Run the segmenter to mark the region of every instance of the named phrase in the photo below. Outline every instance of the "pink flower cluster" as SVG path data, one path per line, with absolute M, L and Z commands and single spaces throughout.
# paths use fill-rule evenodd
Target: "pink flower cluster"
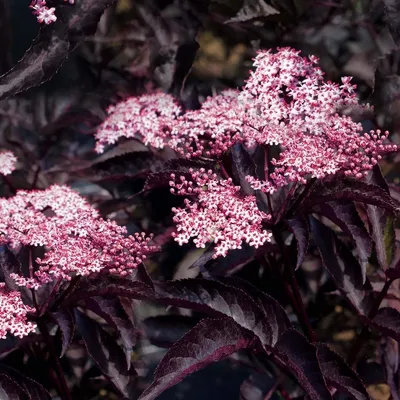
M 280 158 L 271 160 L 276 170 L 269 176 L 270 180 L 261 182 L 249 177 L 250 181 L 255 189 L 271 192 L 291 182 L 305 183 L 308 177 L 320 178 L 341 172 L 348 176 L 362 178 L 378 161 L 387 152 L 396 151 L 397 146 L 384 143 L 390 133 L 377 130 L 362 134 L 362 124 L 354 122 L 350 117 L 337 113 L 341 108 L 356 106 L 358 103 L 350 77 L 344 77 L 340 85 L 324 80 L 322 71 L 317 65 L 318 59 L 312 56 L 308 59 L 300 56 L 298 51 L 288 48 L 282 48 L 275 54 L 270 51 L 260 51 L 254 61 L 255 68 L 240 94 L 240 101 L 245 105 L 244 124 L 252 128 L 244 131 L 244 141 L 249 145 L 257 143 L 263 145 L 279 145 L 281 149 Z
M 99 217 L 98 213 L 82 198 L 68 187 L 55 185 L 43 191 L 20 191 L 13 197 L 6 199 L 0 199 L 0 243 L 7 243 L 12 249 L 17 250 L 24 246 L 43 246 L 46 254 L 41 258 L 37 258 L 33 267 L 37 270 L 29 277 L 24 277 L 16 274 L 12 275 L 18 285 L 36 289 L 41 285 L 57 279 L 71 280 L 71 275 L 87 275 L 105 270 L 109 272 L 124 275 L 131 269 L 135 268 L 156 248 L 148 245 L 151 238 L 142 233 L 128 236 L 125 228 Z
M 132 97 L 114 106 L 110 106 L 108 109 L 109 116 L 99 128 L 95 136 L 97 140 L 96 151 L 101 154 L 104 150 L 104 146 L 116 143 L 122 137 L 131 138 L 135 138 L 141 141 L 145 144 L 160 149 L 164 147 L 165 143 L 165 138 L 169 136 L 178 116 L 181 112 L 181 108 L 177 104 L 174 98 L 167 94 L 157 93 L 136 97 Z
M 198 171 L 190 170 L 192 180 L 187 180 L 183 175 L 178 178 L 172 174 L 170 184 L 172 193 L 180 195 L 196 195 L 195 202 L 185 198 L 185 208 L 173 208 L 177 232 L 174 235 L 174 239 L 181 245 L 188 242 L 192 237 L 197 248 L 204 248 L 207 242 L 215 242 L 215 251 L 213 257 L 225 256 L 229 250 L 240 249 L 244 241 L 251 246 L 258 248 L 271 239 L 272 234 L 262 228 L 262 223 L 271 217 L 258 209 L 255 196 L 248 196 L 241 194 L 240 187 L 234 186 L 231 180 L 218 180 L 217 175 L 202 169 Z
M 33 313 L 34 309 L 23 304 L 20 293 L 16 291 L 10 291 L 6 289 L 4 283 L 0 283 L 0 339 L 5 339 L 8 332 L 13 335 L 21 338 L 29 334 L 34 332 L 36 328 L 35 324 L 27 320 L 27 313 Z
M 46 0 L 32 0 L 30 7 L 33 11 L 33 14 L 36 16 L 39 23 L 43 23 L 47 25 L 51 24 L 57 20 L 57 18 L 55 14 L 56 9 L 54 7 L 50 7 L 50 9 L 47 5 Z M 69 4 L 74 4 L 75 0 L 63 0 L 69 2 Z
M 104 144 L 112 144 L 122 137 L 136 137 L 144 143 L 157 148 L 168 146 L 184 157 L 207 157 L 220 158 L 234 143 L 241 142 L 250 147 L 255 145 L 270 146 L 275 145 L 280 147 L 281 152 L 278 158 L 271 161 L 275 169 L 264 182 L 248 176 L 254 189 L 271 193 L 291 182 L 305 183 L 308 178 L 319 178 L 339 173 L 361 179 L 379 160 L 386 153 L 398 150 L 394 144 L 385 144 L 389 132 L 373 131 L 363 134 L 362 125 L 339 113 L 341 109 L 359 105 L 350 77 L 344 77 L 340 85 L 324 80 L 323 73 L 317 64 L 318 59 L 312 56 L 308 58 L 300 56 L 298 51 L 290 48 L 282 48 L 275 52 L 260 50 L 254 61 L 255 69 L 241 91 L 229 90 L 207 99 L 199 110 L 189 111 L 183 114 L 171 96 L 159 93 L 131 98 L 111 108 L 111 114 L 95 134 L 98 141 L 96 149 L 99 153 L 104 150 Z
M 17 159 L 14 154 L 10 151 L 2 151 L 4 152 L 0 152 L 0 174 L 3 175 L 8 175 L 12 173 L 15 170 Z

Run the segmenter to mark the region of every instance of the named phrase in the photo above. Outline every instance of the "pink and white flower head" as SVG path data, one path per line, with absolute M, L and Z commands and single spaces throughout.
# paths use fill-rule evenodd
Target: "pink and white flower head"
M 123 137 L 128 138 L 135 138 L 146 144 L 161 150 L 164 147 L 177 118 L 181 111 L 174 98 L 170 95 L 159 92 L 128 98 L 128 99 L 108 108 L 109 115 L 99 128 L 95 136 L 97 141 L 95 150 L 99 153 L 103 152 L 105 146 L 113 144 Z
M 0 152 L 0 174 L 4 175 L 8 175 L 12 173 L 15 169 L 16 167 L 17 159 L 14 154 L 10 151 L 2 151 L 4 152 Z
M 272 234 L 268 231 L 263 229 L 262 222 L 270 219 L 270 215 L 258 210 L 255 196 L 243 195 L 240 191 L 240 187 L 234 186 L 231 180 L 218 180 L 217 176 L 210 171 L 201 170 L 197 171 L 191 171 L 192 180 L 187 180 L 183 175 L 178 178 L 172 174 L 170 184 L 172 193 L 183 195 L 195 195 L 194 200 L 185 199 L 185 208 L 174 208 L 173 211 L 175 215 L 173 219 L 176 225 L 177 232 L 174 234 L 174 238 L 181 246 L 192 238 L 197 248 L 204 248 L 207 242 L 215 242 L 215 251 L 213 258 L 220 256 L 226 256 L 229 250 L 240 249 L 244 242 L 253 247 L 258 248 L 271 239 Z
M 28 313 L 33 313 L 34 309 L 23 304 L 20 292 L 7 290 L 4 283 L 0 283 L 0 339 L 5 339 L 8 333 L 21 338 L 35 332 L 36 326 L 34 323 L 28 321 L 27 316 Z
M 316 65 L 319 60 L 315 57 L 306 58 L 299 55 L 299 51 L 288 48 L 281 48 L 275 53 L 268 51 L 260 51 L 254 61 L 255 69 L 241 92 L 240 99 L 246 106 L 245 124 L 255 129 L 244 130 L 244 140 L 250 146 L 257 143 L 263 145 L 279 145 L 281 149 L 280 158 L 271 160 L 275 168 L 268 181 L 259 181 L 253 178 L 248 178 L 255 189 L 271 192 L 291 182 L 305 183 L 308 177 L 320 178 L 337 173 L 360 178 L 367 174 L 383 155 L 398 148 L 392 144 L 384 144 L 389 132 L 374 131 L 362 134 L 363 129 L 361 124 L 353 121 L 350 117 L 338 114 L 338 109 L 359 104 L 350 77 L 343 77 L 341 85 L 324 80 L 322 70 Z
M 59 279 L 70 280 L 72 275 L 79 275 L 83 276 L 104 271 L 121 275 L 126 275 L 128 271 L 137 267 L 156 248 L 148 245 L 151 237 L 144 234 L 127 235 L 126 229 L 111 221 L 102 219 L 94 209 L 82 198 L 68 187 L 55 185 L 43 191 L 20 191 L 13 197 L 5 199 L 0 198 L 0 243 L 8 244 L 13 249 L 17 250 L 24 246 L 43 246 L 45 251 L 44 256 L 35 260 L 36 271 L 33 277 L 28 278 L 14 274 L 12 277 L 18 285 L 36 289 L 41 285 Z

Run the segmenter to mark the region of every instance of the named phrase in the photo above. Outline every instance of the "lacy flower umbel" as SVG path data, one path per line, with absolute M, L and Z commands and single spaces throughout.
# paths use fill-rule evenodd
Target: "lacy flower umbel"
M 350 77 L 343 77 L 340 84 L 325 81 L 316 56 L 302 57 L 296 49 L 280 48 L 276 52 L 260 50 L 254 61 L 254 70 L 241 90 L 228 90 L 205 100 L 200 109 L 185 111 L 180 109 L 173 97 L 161 93 L 132 97 L 110 109 L 110 115 L 100 127 L 96 135 L 98 152 L 104 151 L 104 144 L 113 144 L 122 137 L 135 138 L 154 148 L 168 147 L 176 151 L 178 156 L 214 160 L 221 164 L 223 156 L 237 143 L 241 143 L 252 151 L 259 145 L 266 150 L 272 146 L 279 148 L 278 156 L 272 159 L 264 180 L 250 175 L 246 177 L 253 189 L 271 194 L 285 186 L 295 184 L 303 185 L 310 179 L 320 179 L 335 175 L 362 179 L 387 152 L 397 151 L 397 146 L 386 142 L 389 133 L 378 130 L 365 133 L 361 124 L 340 113 L 343 108 L 360 107 Z M 175 240 L 182 244 L 193 238 L 196 246 L 203 247 L 207 241 L 216 243 L 216 255 L 225 255 L 229 249 L 239 248 L 243 241 L 256 248 L 269 239 L 270 235 L 263 230 L 261 222 L 269 218 L 258 210 L 254 196 L 245 196 L 228 180 L 220 180 L 212 174 L 206 179 L 204 173 L 192 175 L 193 183 L 184 177 L 174 178 L 170 184 L 177 193 L 194 196 L 192 200 L 186 200 L 186 209 L 175 209 L 174 221 L 178 225 Z M 228 204 L 240 217 L 229 211 Z
M 44 256 L 35 260 L 37 269 L 32 276 L 27 277 L 16 274 L 11 275 L 18 285 L 36 289 L 46 283 L 56 280 L 70 280 L 73 275 L 85 276 L 93 273 L 106 272 L 123 276 L 130 270 L 136 268 L 155 248 L 148 245 L 150 237 L 143 234 L 127 235 L 126 228 L 119 226 L 114 222 L 102 219 L 94 209 L 74 191 L 67 187 L 54 185 L 44 191 L 19 191 L 14 197 L 0 199 L 0 243 L 9 245 L 12 250 L 18 250 L 23 246 L 42 246 L 45 251 Z
M 197 248 L 204 248 L 207 242 L 213 241 L 215 245 L 215 252 L 213 257 L 225 256 L 229 250 L 240 249 L 244 241 L 251 246 L 258 248 L 271 238 L 272 234 L 262 228 L 262 222 L 269 220 L 270 216 L 258 210 L 255 196 L 247 196 L 240 193 L 240 187 L 234 186 L 231 180 L 218 180 L 217 175 L 203 169 L 197 171 L 191 171 L 192 180 L 186 180 L 184 176 L 180 176 L 175 182 L 175 175 L 171 176 L 171 192 L 180 195 L 196 195 L 195 201 L 185 200 L 185 209 L 177 208 L 172 209 L 175 215 L 173 219 L 176 224 L 177 231 L 174 235 L 175 240 L 181 245 L 189 242 L 189 238 L 193 238 Z

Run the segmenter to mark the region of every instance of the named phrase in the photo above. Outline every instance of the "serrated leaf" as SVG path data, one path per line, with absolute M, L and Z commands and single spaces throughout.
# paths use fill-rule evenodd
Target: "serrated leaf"
M 258 18 L 266 17 L 272 15 L 279 14 L 279 11 L 267 3 L 263 0 L 244 0 L 243 5 L 238 12 L 236 16 L 227 21 L 226 23 L 238 22 L 243 22 Z
M 25 375 L 7 366 L 1 366 L 0 368 L 8 377 L 16 382 L 18 382 L 18 386 L 27 394 L 29 400 L 51 400 L 51 396 L 43 386 L 34 380 L 29 378 Z M 23 397 L 25 399 L 27 398 Z
M 239 278 L 233 277 L 226 277 L 219 280 L 224 283 L 230 286 L 240 289 L 250 296 L 253 301 L 257 304 L 267 318 L 274 334 L 274 341 L 275 343 L 281 334 L 291 327 L 290 321 L 285 311 L 279 303 L 272 297 L 258 289 L 249 282 Z
M 315 346 L 308 342 L 306 338 L 293 328 L 285 332 L 279 339 L 274 349 L 275 354 L 279 357 L 293 374 L 312 400 L 323 400 L 332 398 L 326 386 L 317 357 L 317 350 Z
M 203 368 L 210 363 L 220 360 L 238 351 L 252 346 L 254 342 L 254 335 L 246 330 L 242 328 L 231 319 L 227 318 L 219 319 L 205 319 L 198 324 L 173 346 L 166 354 L 158 365 L 152 384 L 147 388 L 139 398 L 139 400 L 151 400 L 156 398 L 165 390 L 183 380 L 186 376 L 195 372 Z
M 386 335 L 391 337 L 400 342 L 400 312 L 393 308 L 389 307 L 384 307 L 379 309 L 375 317 L 370 321 L 373 326 Z
M 217 316 L 227 316 L 231 318 L 242 327 L 254 332 L 259 338 L 262 344 L 270 346 L 274 344 L 277 336 L 263 312 L 258 306 L 246 293 L 239 289 L 229 286 L 217 281 L 213 281 L 202 279 L 187 279 L 178 281 L 162 282 L 155 283 L 155 287 L 158 300 L 168 304 L 205 312 Z
M 290 219 L 287 221 L 293 234 L 297 244 L 297 258 L 295 270 L 299 268 L 303 262 L 308 250 L 308 247 L 310 239 L 310 229 L 308 220 L 304 217 L 301 216 Z
M 105 298 L 98 296 L 92 297 L 85 302 L 86 307 L 101 317 L 109 324 L 113 327 L 120 337 L 122 342 L 123 348 L 126 358 L 127 368 L 129 369 L 133 349 L 136 342 L 136 338 L 139 333 L 125 312 L 118 298 Z
M 102 14 L 106 8 L 117 0 L 79 0 L 72 6 L 61 4 L 57 5 L 57 21 L 51 25 L 42 27 L 38 36 L 20 61 L 9 71 L 0 77 L 0 99 L 4 99 L 39 85 L 48 80 L 55 74 L 64 62 L 69 54 L 76 46 L 78 40 L 83 40 L 86 35 L 94 34 L 98 22 Z
M 75 330 L 75 323 L 73 315 L 69 309 L 61 309 L 58 311 L 50 314 L 51 317 L 58 326 L 60 330 L 61 334 L 62 342 L 62 347 L 60 357 L 63 357 L 68 349 L 73 339 Z
M 355 243 L 360 264 L 362 268 L 363 279 L 365 282 L 366 276 L 366 268 L 372 248 L 372 240 L 361 219 L 353 202 L 341 202 L 335 201 L 325 203 L 318 206 L 318 213 L 327 217 L 339 227 L 343 230 L 342 231 L 351 237 Z
M 0 373 L 0 399 L 5 400 L 26 400 L 26 394 L 18 384 L 11 378 L 5 374 Z
M 141 281 L 133 281 L 129 279 L 111 276 L 104 277 L 89 279 L 81 279 L 79 283 L 71 295 L 66 298 L 65 305 L 74 305 L 81 300 L 99 296 L 106 296 L 110 297 L 119 296 L 127 297 L 137 299 L 151 299 L 156 297 L 154 290 L 147 284 Z
M 131 398 L 133 392 L 135 387 L 136 375 L 133 368 L 128 371 L 126 364 L 125 355 L 112 336 L 103 330 L 99 324 L 85 315 L 75 308 L 74 313 L 77 326 L 89 354 L 104 375 L 109 378 L 114 385 L 127 399 Z
M 372 288 L 368 279 L 363 279 L 362 268 L 345 244 L 339 240 L 334 232 L 315 218 L 310 216 L 310 223 L 313 239 L 319 250 L 324 265 L 339 290 L 360 315 L 367 315 L 371 306 L 372 294 Z
M 313 207 L 320 204 L 335 200 L 344 200 L 360 202 L 361 203 L 374 205 L 392 212 L 399 212 L 399 205 L 385 190 L 378 186 L 354 179 L 346 179 L 344 178 L 333 182 L 322 182 L 315 185 L 312 191 L 305 201 L 301 205 L 299 209 L 304 212 L 313 210 Z
M 340 391 L 348 394 L 352 400 L 369 400 L 370 398 L 364 385 L 357 373 L 353 371 L 353 369 L 348 366 L 342 357 L 341 357 L 327 346 L 322 344 L 317 344 L 317 357 L 321 367 L 322 372 L 328 384 L 334 387 Z
M 293 336 L 302 346 L 306 345 L 307 356 L 305 360 L 301 360 L 303 353 L 299 353 L 296 362 L 292 362 L 294 349 L 284 339 L 289 323 L 283 310 L 276 301 L 265 294 L 260 293 L 251 285 L 236 279 L 227 278 L 228 285 L 215 281 L 200 279 L 190 279 L 178 281 L 154 283 L 158 301 L 168 304 L 200 311 L 206 312 L 212 315 L 227 317 L 245 330 L 254 334 L 258 343 L 262 344 L 266 350 L 277 354 L 279 358 L 284 360 L 284 364 L 299 380 L 300 385 L 305 389 L 312 399 L 330 399 L 323 388 L 325 384 L 321 372 L 317 373 L 314 368 L 310 370 L 310 376 L 307 370 L 311 365 L 313 355 L 308 352 L 312 349 L 316 354 L 316 348 L 300 335 L 301 339 L 297 336 Z M 315 389 L 310 381 L 315 381 Z M 315 359 L 315 364 L 318 368 L 318 363 Z M 321 397 L 315 397 L 317 392 Z M 259 303 L 264 303 L 261 308 Z M 253 295 L 257 301 L 252 299 Z

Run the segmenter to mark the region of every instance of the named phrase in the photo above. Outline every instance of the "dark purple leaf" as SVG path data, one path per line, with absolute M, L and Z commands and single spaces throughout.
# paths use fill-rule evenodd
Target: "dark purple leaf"
M 255 340 L 254 334 L 242 328 L 230 318 L 222 318 L 220 319 L 206 319 L 202 321 L 191 330 L 170 349 L 163 358 L 157 368 L 152 384 L 144 391 L 138 400 L 151 400 L 156 398 L 167 389 L 181 381 L 187 376 L 203 368 L 210 363 L 220 360 L 242 349 L 248 348 L 252 346 Z
M 365 387 L 359 376 L 346 363 L 343 358 L 333 351 L 327 346 L 320 343 L 317 347 L 317 356 L 322 372 L 327 383 L 340 391 L 348 394 L 353 400 L 366 400 L 370 399 Z
M 183 336 L 198 323 L 198 320 L 192 317 L 177 315 L 161 315 L 163 316 L 149 317 L 143 321 L 143 325 L 146 337 L 151 343 L 159 347 L 164 347 L 169 348 L 178 340 Z
M 320 214 L 325 216 L 341 228 L 343 232 L 350 236 L 353 240 L 355 242 L 359 260 L 362 267 L 363 277 L 364 281 L 366 277 L 366 268 L 372 248 L 372 240 L 365 226 L 358 213 L 354 203 L 350 202 L 339 202 L 335 201 L 333 202 L 329 202 L 319 205 L 317 210 Z
M 324 265 L 337 287 L 358 313 L 365 316 L 369 312 L 372 296 L 372 289 L 368 279 L 363 280 L 363 275 L 362 268 L 349 249 L 340 241 L 332 230 L 313 217 L 310 217 L 310 223 L 313 239 L 319 250 Z
M 73 339 L 75 330 L 75 324 L 73 315 L 69 309 L 61 309 L 58 311 L 50 314 L 51 317 L 58 326 L 61 332 L 62 344 L 61 354 L 60 357 L 63 357 L 68 349 Z
M 298 378 L 301 385 L 311 397 L 316 393 L 325 393 L 321 387 L 325 382 L 317 380 L 322 377 L 321 373 L 308 377 L 315 380 L 317 388 L 312 388 L 312 383 L 304 380 L 308 373 L 303 368 L 309 368 L 308 361 L 305 365 L 299 364 L 299 360 L 293 364 L 291 352 L 285 354 L 285 350 L 291 350 L 283 341 L 279 349 L 275 345 L 284 337 L 289 323 L 282 308 L 272 299 L 268 296 L 259 292 L 249 284 L 235 279 L 228 279 L 227 282 L 236 286 L 225 285 L 220 282 L 201 279 L 190 279 L 161 283 L 155 283 L 155 288 L 158 300 L 164 303 L 205 312 L 214 315 L 228 317 L 241 327 L 253 333 L 266 349 L 275 353 L 283 360 L 285 366 Z M 303 338 L 305 343 L 316 353 L 316 348 L 310 344 Z M 255 295 L 256 302 L 251 299 Z M 299 341 L 298 336 L 293 337 Z M 330 398 L 322 396 L 321 399 Z M 263 303 L 261 307 L 257 304 Z
M 96 296 L 86 300 L 86 307 L 104 319 L 108 324 L 114 328 L 119 335 L 121 339 L 126 359 L 128 370 L 130 367 L 131 356 L 133 348 L 136 342 L 136 338 L 138 333 L 132 322 L 124 310 L 118 297 L 114 298 L 107 298 Z
M 290 329 L 285 332 L 280 338 L 275 347 L 274 352 L 277 356 L 293 374 L 312 400 L 323 400 L 332 398 L 326 386 L 317 357 L 317 351 L 316 347 L 308 342 L 307 339 L 296 330 Z
M 310 239 L 310 229 L 308 220 L 304 217 L 300 216 L 290 219 L 287 221 L 293 234 L 297 244 L 297 253 L 296 270 L 300 267 L 303 262 L 307 252 Z
M 128 371 L 126 364 L 125 355 L 112 336 L 103 330 L 99 324 L 76 309 L 75 308 L 74 313 L 77 326 L 90 356 L 102 372 L 126 398 L 131 398 L 135 387 L 136 376 L 133 367 Z
M 28 395 L 24 392 L 19 384 L 7 375 L 0 373 L 0 399 L 5 400 L 25 400 Z
M 236 181 L 241 187 L 244 193 L 249 195 L 254 194 L 254 190 L 246 179 L 246 176 L 257 176 L 256 168 L 257 168 L 251 156 L 242 144 L 238 143 L 231 148 L 232 156 L 232 171 Z
M 42 385 L 13 369 L 6 366 L 1 366 L 0 368 L 8 377 L 17 382 L 19 387 L 28 395 L 28 400 L 50 400 L 51 398 L 50 394 L 47 391 Z M 27 397 L 22 397 L 25 399 Z
M 279 303 L 272 297 L 258 289 L 249 282 L 235 277 L 221 278 L 221 281 L 226 284 L 242 290 L 257 304 L 267 318 L 275 336 L 274 341 L 276 342 L 277 338 L 292 326 L 285 311 Z
M 69 53 L 76 47 L 77 41 L 83 40 L 86 36 L 95 33 L 98 21 L 106 8 L 116 1 L 114 0 L 79 0 L 72 6 L 61 4 L 57 6 L 57 21 L 51 25 L 42 27 L 38 36 L 20 61 L 9 71 L 0 77 L 0 99 L 4 99 L 31 88 L 37 86 L 50 79 L 58 70 L 66 59 Z
M 267 3 L 263 0 L 244 0 L 242 6 L 238 12 L 236 16 L 227 21 L 227 23 L 238 22 L 243 22 L 258 18 L 262 18 L 271 15 L 279 14 L 279 11 Z
M 333 182 L 324 182 L 316 184 L 308 197 L 302 204 L 300 208 L 303 212 L 312 210 L 314 206 L 334 200 L 345 200 L 354 201 L 367 204 L 375 205 L 393 212 L 399 209 L 399 206 L 383 188 L 362 181 L 351 179 L 346 179 L 344 178 Z
M 274 332 L 270 324 L 270 316 L 266 317 L 258 305 L 242 290 L 226 285 L 221 282 L 201 279 L 187 279 L 175 281 L 155 283 L 155 286 L 158 300 L 164 303 L 205 312 L 217 316 L 227 316 L 231 318 L 242 327 L 254 332 L 259 338 L 263 345 L 272 346 L 276 341 L 278 332 Z
M 276 379 L 271 375 L 271 376 L 264 374 L 257 373 L 253 373 L 250 377 L 243 382 L 240 389 L 240 400 L 269 400 L 272 396 L 274 392 L 277 385 Z
M 371 324 L 380 331 L 380 332 L 397 340 L 400 341 L 400 312 L 393 308 L 389 307 L 386 307 L 379 309 L 375 317 L 372 319 Z
M 379 264 L 384 270 L 388 269 L 393 258 L 395 246 L 395 236 L 394 217 L 393 213 L 388 210 L 377 207 L 378 206 L 368 205 L 367 208 L 368 217 L 371 225 L 372 236 L 375 246 L 376 253 Z M 370 183 L 377 185 L 390 196 L 389 188 L 380 170 L 379 166 L 375 166 L 369 177 Z
M 74 291 L 66 300 L 66 304 L 75 304 L 80 300 L 87 299 L 98 296 L 110 296 L 108 297 L 120 296 L 138 299 L 154 299 L 156 295 L 153 289 L 145 283 L 141 281 L 133 281 L 129 279 L 110 276 L 104 276 L 99 278 L 89 279 L 81 279 Z

